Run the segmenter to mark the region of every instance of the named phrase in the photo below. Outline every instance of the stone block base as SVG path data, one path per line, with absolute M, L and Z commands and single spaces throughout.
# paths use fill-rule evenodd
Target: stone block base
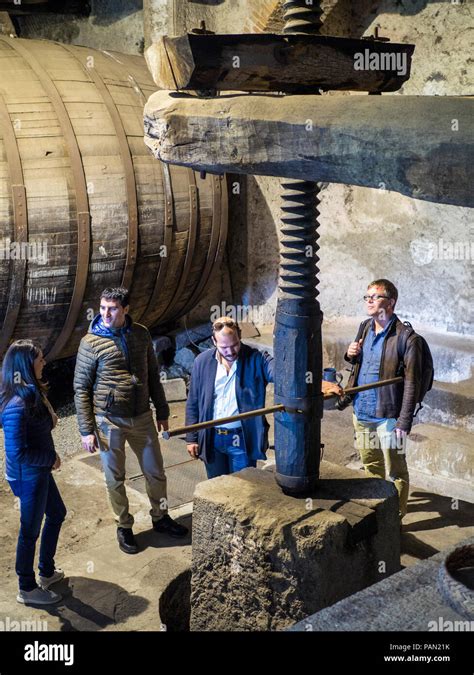
M 284 496 L 270 471 L 251 469 L 200 483 L 195 491 L 193 519 L 193 553 L 191 595 L 191 631 L 279 630 L 400 570 L 400 537 L 397 493 L 392 483 L 378 479 L 368 479 L 346 468 L 323 462 L 317 491 L 307 499 Z

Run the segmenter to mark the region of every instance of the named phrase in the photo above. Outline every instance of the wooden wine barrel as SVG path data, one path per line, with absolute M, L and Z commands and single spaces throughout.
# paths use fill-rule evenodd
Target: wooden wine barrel
M 100 51 L 46 41 L 15 39 L 0 36 L 0 348 L 2 354 L 12 339 L 29 337 L 39 339 L 49 360 L 74 355 L 92 315 L 98 311 L 100 291 L 107 286 L 125 285 L 131 289 L 131 316 L 149 327 L 165 324 L 187 313 L 198 301 L 222 258 L 227 232 L 227 195 L 224 177 L 199 174 L 185 168 L 167 165 L 154 159 L 143 142 L 143 106 L 148 96 L 156 89 L 142 57 Z

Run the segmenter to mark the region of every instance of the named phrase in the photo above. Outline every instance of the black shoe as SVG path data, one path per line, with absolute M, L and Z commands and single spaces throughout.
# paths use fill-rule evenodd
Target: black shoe
M 124 552 L 130 554 L 134 554 L 138 553 L 139 549 L 131 528 L 127 528 L 119 527 L 117 530 L 117 539 L 119 544 L 119 548 Z
M 167 514 L 158 521 L 153 521 L 153 529 L 157 532 L 164 533 L 169 535 L 173 537 L 185 537 L 188 533 L 188 528 L 180 524 L 175 521 Z

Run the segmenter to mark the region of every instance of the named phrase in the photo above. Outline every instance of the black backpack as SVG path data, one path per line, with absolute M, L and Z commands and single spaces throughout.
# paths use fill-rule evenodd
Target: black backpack
M 434 368 L 432 355 L 428 344 L 423 336 L 416 334 L 417 338 L 421 343 L 422 350 L 421 379 L 417 395 L 417 401 L 418 407 L 413 416 L 415 417 L 422 408 L 422 402 L 427 392 L 432 389 L 434 377 Z M 404 376 L 404 356 L 408 338 L 415 332 L 412 326 L 408 321 L 404 321 L 402 330 L 397 341 L 397 347 L 399 359 L 399 364 L 397 370 L 397 376 Z M 366 319 L 360 325 L 355 341 L 357 342 L 366 335 L 371 319 Z
M 399 364 L 397 374 L 403 376 L 404 372 L 403 360 L 406 348 L 408 338 L 414 333 L 421 344 L 422 357 L 421 370 L 421 378 L 417 394 L 418 409 L 414 412 L 414 418 L 422 408 L 422 402 L 427 392 L 432 389 L 434 378 L 434 368 L 432 355 L 430 349 L 426 340 L 422 335 L 416 334 L 412 326 L 408 321 L 403 321 L 403 329 L 400 334 L 397 343 L 397 347 L 399 359 Z

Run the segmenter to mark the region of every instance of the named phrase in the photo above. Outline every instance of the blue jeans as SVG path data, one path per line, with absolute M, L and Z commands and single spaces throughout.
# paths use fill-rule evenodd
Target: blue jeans
M 66 514 L 66 509 L 53 477 L 50 471 L 38 472 L 38 476 L 30 480 L 13 480 L 8 482 L 14 494 L 20 501 L 20 529 L 17 546 L 15 570 L 19 578 L 19 590 L 29 591 L 34 590 L 37 586 L 34 569 L 34 561 L 36 542 L 39 536 L 43 519 L 46 516 L 41 538 L 39 558 L 39 572 L 41 576 L 49 577 L 53 574 L 55 569 L 54 560 L 60 530 Z
M 208 478 L 213 478 L 222 475 L 227 475 L 241 470 L 248 467 L 256 467 L 256 461 L 249 458 L 245 449 L 243 436 L 241 427 L 234 429 L 230 429 L 231 433 L 227 435 L 217 434 L 214 430 L 213 448 L 210 459 L 206 464 L 206 469 Z

